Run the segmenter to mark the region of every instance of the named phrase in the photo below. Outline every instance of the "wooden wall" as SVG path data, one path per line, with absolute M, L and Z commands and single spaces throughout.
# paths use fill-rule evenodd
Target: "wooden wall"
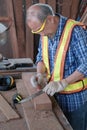
M 12 55 L 13 57 L 12 50 L 11 43 L 9 39 L 6 44 L 2 46 L 1 44 L 0 47 L 0 53 L 3 53 L 3 55 L 7 55 L 11 56 Z M 8 17 L 7 8 L 6 9 L 7 5 L 6 7 L 6 1 L 4 0 L 0 0 L 0 19 L 2 17 L 6 17 L 4 18 Z M 9 38 L 9 33 L 8 35 L 8 40 Z M 4 21 L 3 24 L 5 24 Z M 10 50 L 10 51 L 9 52 L 9 50 Z
M 1 44 L 0 46 L 0 54 L 1 52 L 4 56 L 11 57 L 18 57 L 19 54 L 17 53 L 19 53 L 18 50 L 17 44 L 16 31 L 14 20 L 13 9 L 12 1 L 10 0 L 11 1 L 7 0 L 0 0 L 0 19 L 2 16 L 3 20 L 5 18 L 9 18 L 10 16 L 11 20 L 11 26 L 9 30 L 7 32 L 7 36 L 8 34 L 7 39 L 7 43 L 6 44 L 2 46 Z M 6 25 L 6 26 L 10 26 L 9 25 L 8 21 L 7 23 L 3 21 L 2 23 Z
M 9 57 L 13 58 L 18 57 L 28 57 L 32 58 L 33 61 L 35 61 L 35 56 L 36 58 L 38 44 L 39 36 L 37 35 L 32 35 L 32 34 L 29 28 L 27 27 L 26 22 L 26 12 L 27 8 L 33 4 L 38 3 L 45 3 L 51 5 L 53 7 L 54 11 L 60 13 L 65 16 L 75 19 L 78 11 L 79 1 L 81 0 L 0 0 L 0 16 L 6 17 L 11 17 L 12 20 L 12 24 L 9 31 L 8 32 L 8 39 L 7 44 L 6 44 L 3 46 L 0 45 L 0 52 L 5 56 L 9 58 Z

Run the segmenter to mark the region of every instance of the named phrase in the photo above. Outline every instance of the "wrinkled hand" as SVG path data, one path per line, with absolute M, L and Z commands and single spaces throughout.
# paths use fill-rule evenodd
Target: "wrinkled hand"
M 33 87 L 41 86 L 42 89 L 45 85 L 46 87 L 47 81 L 46 74 L 43 74 L 39 73 L 37 74 L 32 76 L 31 79 L 31 83 Z
M 49 95 L 52 96 L 57 92 L 63 91 L 66 86 L 68 86 L 68 84 L 66 80 L 64 79 L 58 82 L 59 81 L 52 81 L 48 83 L 45 87 L 44 89 L 43 87 L 43 91 Z

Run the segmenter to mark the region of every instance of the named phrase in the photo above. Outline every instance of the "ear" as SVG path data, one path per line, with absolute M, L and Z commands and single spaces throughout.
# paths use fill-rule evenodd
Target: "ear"
M 47 18 L 47 22 L 50 23 L 54 23 L 54 16 L 50 15 L 48 15 Z

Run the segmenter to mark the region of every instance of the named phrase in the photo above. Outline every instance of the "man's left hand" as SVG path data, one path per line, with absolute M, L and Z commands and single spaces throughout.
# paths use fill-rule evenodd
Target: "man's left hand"
M 45 87 L 44 89 L 43 87 L 43 91 L 49 95 L 52 96 L 57 92 L 63 91 L 65 87 L 69 86 L 68 85 L 67 81 L 64 79 L 58 82 L 59 81 L 52 81 L 48 83 Z

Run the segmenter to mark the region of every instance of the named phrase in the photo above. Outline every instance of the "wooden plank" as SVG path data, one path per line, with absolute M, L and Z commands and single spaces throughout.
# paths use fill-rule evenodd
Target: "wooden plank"
M 64 130 L 73 130 L 70 124 L 65 116 L 59 106 L 54 97 L 50 97 L 51 100 L 53 105 L 53 110 L 57 118 L 61 124 L 63 126 Z
M 19 118 L 19 116 L 12 108 L 2 96 L 1 94 L 0 97 L 0 109 L 6 117 L 7 119 L 8 120 L 15 119 Z
M 0 109 L 1 113 L 0 114 L 0 130 L 28 130 L 26 122 L 24 118 L 22 106 L 21 108 L 21 104 L 16 104 L 16 109 L 14 109 L 16 112 L 17 110 L 17 112 L 20 116 L 21 117 L 17 119 L 13 119 L 8 121 L 6 117 L 2 112 Z M 5 92 L 2 91 L 0 92 L 2 96 L 6 99 L 7 102 L 11 104 L 11 107 L 13 105 L 12 98 L 15 93 L 17 93 L 17 89 L 14 89 L 10 91 L 3 91 Z M 3 118 L 3 114 L 4 115 L 6 119 L 4 119 Z M 2 122 L 2 118 L 3 120 Z
M 11 21 L 11 18 L 9 17 L 1 17 L 0 15 L 0 22 L 7 22 Z
M 9 26 L 8 24 L 9 24 L 9 20 L 8 17 L 12 18 L 10 17 L 10 14 L 8 15 L 8 13 L 7 13 L 7 0 L 0 0 L 0 19 L 4 25 L 6 25 L 7 27 Z M 7 57 L 13 57 L 13 52 L 12 52 L 12 48 L 11 48 L 11 41 L 10 41 L 10 37 L 9 37 L 9 30 L 7 31 L 7 41 L 6 41 L 6 44 L 5 44 L 2 46 L 2 45 L 0 45 L 0 53 L 2 53 L 3 54 L 3 56 L 7 56 Z M 9 50 L 11 50 L 9 51 Z M 1 19 L 2 19 L 2 20 Z
M 12 63 L 14 65 L 19 65 L 21 67 L 27 67 L 25 66 L 29 67 L 33 67 L 33 61 L 29 58 L 18 58 L 12 59 L 8 58 L 10 59 L 6 60 L 7 63 Z M 0 63 L 1 64 L 5 62 L 5 60 L 1 62 Z
M 33 61 L 34 60 L 33 57 L 34 59 L 34 54 L 33 56 L 34 52 L 34 36 L 31 32 L 30 28 L 26 25 L 26 57 L 30 57 Z M 33 5 L 32 4 L 32 0 L 26 0 L 26 9 L 30 7 L 29 6 Z
M 56 118 L 53 112 L 51 111 L 35 111 L 35 109 L 34 109 L 32 104 L 30 103 L 32 102 L 25 102 L 27 103 L 23 104 L 23 108 L 26 121 L 28 125 L 29 130 L 64 130 L 60 123 L 59 122 Z
M 9 15 L 12 19 L 12 23 L 11 26 L 9 30 L 10 36 L 11 45 L 13 53 L 13 58 L 18 58 L 19 56 L 19 54 L 18 47 L 16 34 L 15 25 L 14 15 L 13 8 L 12 0 L 6 0 L 6 3 L 7 7 L 6 5 L 7 11 L 8 17 Z
M 70 11 L 72 3 L 72 0 L 71 1 L 69 0 L 64 0 L 62 4 L 62 9 L 61 13 L 63 16 L 70 17 L 70 13 L 72 13 Z
M 3 114 L 1 110 L 0 111 L 0 123 L 8 121 L 7 120 L 7 119 L 5 115 Z
M 0 130 L 28 130 L 27 125 L 25 119 L 21 118 L 20 120 L 16 119 L 18 120 L 13 120 L 5 122 L 0 123 Z
M 34 106 L 35 110 L 52 110 L 52 105 L 51 101 L 48 96 L 48 95 L 44 93 L 39 96 L 33 99 Z M 29 94 L 30 95 L 31 95 L 37 92 L 38 91 L 37 88 L 33 88 L 31 83 L 30 80 L 31 76 L 35 74 L 36 73 L 22 73 L 22 78 L 24 82 L 25 86 L 26 87 Z
M 75 19 L 76 19 L 78 11 L 79 4 L 80 0 L 72 0 L 72 4 L 69 12 L 70 12 L 70 18 Z M 66 9 L 67 9 L 67 8 L 66 7 Z
M 29 130 L 64 130 L 62 126 L 61 126 L 59 122 L 52 111 L 48 110 L 50 111 L 42 111 L 38 110 L 40 111 L 35 110 L 33 105 L 31 101 L 27 101 L 26 103 L 22 103 L 22 107 L 23 107 L 24 114 L 28 127 Z M 28 90 L 27 92 L 26 86 L 25 88 L 22 80 L 17 80 L 17 85 L 16 83 L 18 93 L 19 93 L 25 97 L 28 95 Z
M 33 63 L 33 61 L 29 58 L 17 58 L 13 59 L 3 60 L 4 61 L 0 62 L 0 73 L 3 75 L 10 75 L 17 76 L 21 76 L 21 73 L 24 72 L 31 72 L 31 71 L 35 72 L 36 71 L 36 67 Z M 13 66 L 7 69 L 5 68 L 7 67 L 6 64 L 8 65 L 9 64 Z
M 24 84 L 24 81 L 22 79 L 18 79 L 17 81 L 16 79 L 16 84 L 18 93 L 24 98 L 27 98 L 25 97 L 29 96 L 27 92 L 27 90 Z
M 47 2 L 53 9 L 55 14 L 56 10 L 56 0 L 51 1 L 53 0 L 47 0 Z
M 45 5 L 46 1 L 47 0 L 39 0 L 39 3 L 44 3 Z
M 18 76 L 16 75 L 21 76 L 22 72 L 36 72 L 36 66 L 32 66 L 34 67 L 29 67 L 17 69 L 14 69 L 10 70 L 12 69 L 8 70 L 0 70 L 0 74 L 3 75 L 11 75 Z
M 24 5 L 23 4 L 23 0 L 13 0 L 14 13 L 15 17 L 16 29 L 17 33 L 18 45 L 19 53 L 19 57 L 26 57 L 25 46 L 26 46 L 25 41 L 25 28 L 26 24 L 25 26 L 26 22 L 25 24 L 25 18 L 23 14 L 24 12 L 25 14 L 25 10 L 23 10 Z

